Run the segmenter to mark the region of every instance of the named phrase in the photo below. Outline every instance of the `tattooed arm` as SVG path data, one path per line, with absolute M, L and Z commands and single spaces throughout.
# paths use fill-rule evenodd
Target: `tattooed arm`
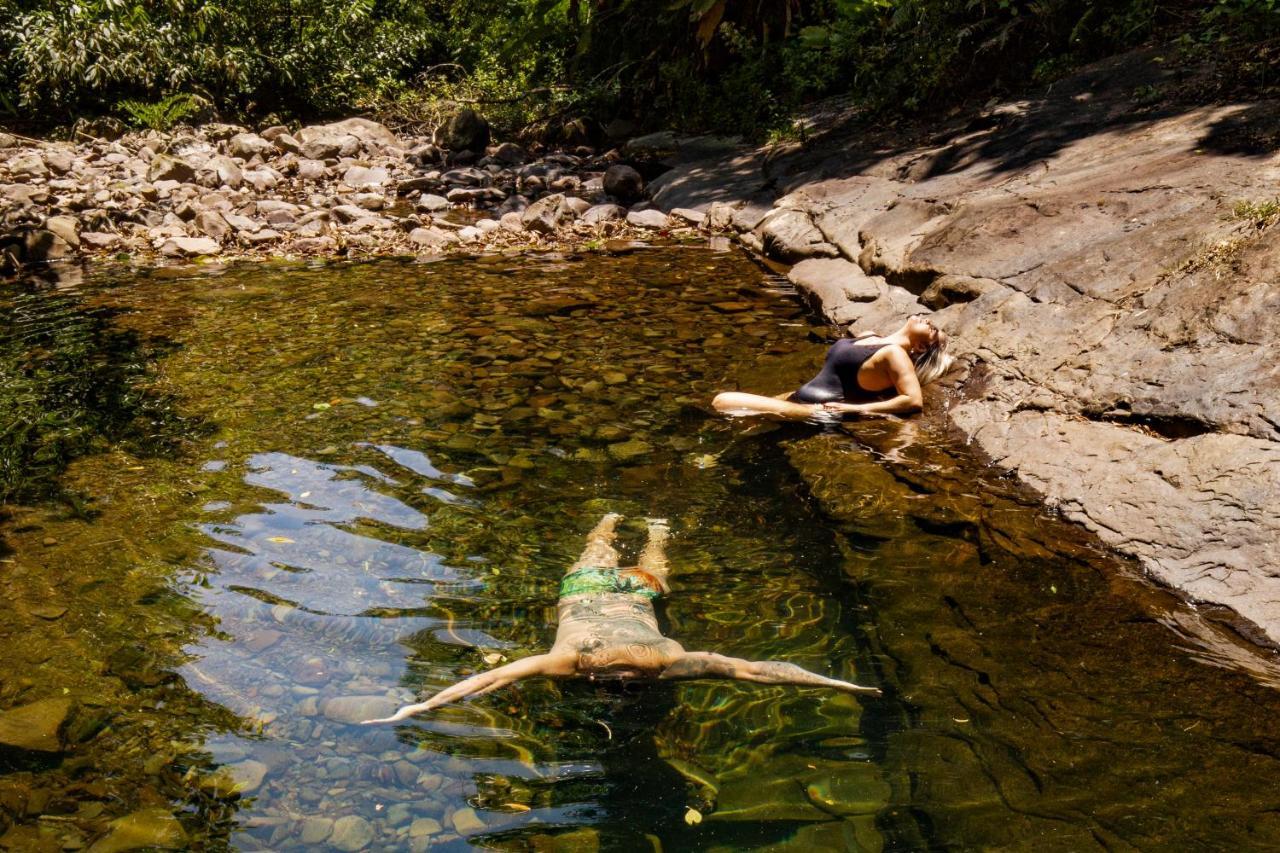
M 397 722 L 421 712 L 430 710 L 473 695 L 481 695 L 500 688 L 520 679 L 536 676 L 562 676 L 573 674 L 573 659 L 562 655 L 542 654 L 521 659 L 489 671 L 472 676 L 443 690 L 425 702 L 404 706 L 388 718 L 365 720 L 362 724 Z
M 882 694 L 878 688 L 862 686 L 812 673 L 794 664 L 775 661 L 749 661 L 707 652 L 687 652 L 661 673 L 660 679 L 685 679 L 712 678 L 733 679 L 763 683 L 823 686 L 852 693 Z

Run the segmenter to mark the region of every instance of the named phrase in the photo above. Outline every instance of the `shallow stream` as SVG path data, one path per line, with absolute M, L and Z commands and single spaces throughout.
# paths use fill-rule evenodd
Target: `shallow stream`
M 5 404 L 12 415 L 0 451 L 0 483 L 10 494 L 0 559 L 0 710 L 65 696 L 60 752 L 0 750 L 0 848 L 110 851 L 157 845 L 205 850 L 640 849 L 1156 849 L 1280 844 L 1280 815 L 1272 790 L 1280 747 L 1280 703 L 1263 658 L 1210 617 L 1159 591 L 967 452 L 934 412 L 923 420 L 821 428 L 728 422 L 707 413 L 714 390 L 735 387 L 781 392 L 805 379 L 821 360 L 827 330 L 811 324 L 792 292 L 737 254 L 671 247 L 628 254 L 102 273 L 75 285 L 13 284 L 0 293 Z M 815 690 L 710 682 L 614 687 L 534 680 L 391 727 L 352 724 L 550 643 L 559 578 L 603 512 L 624 512 L 623 553 L 639 550 L 646 515 L 672 520 L 673 594 L 658 606 L 664 630 L 687 648 L 782 660 L 884 688 L 882 700 Z

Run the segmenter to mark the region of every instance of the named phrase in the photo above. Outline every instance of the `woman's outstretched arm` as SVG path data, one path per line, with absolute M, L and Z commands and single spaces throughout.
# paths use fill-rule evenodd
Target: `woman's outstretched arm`
M 472 676 L 441 691 L 425 702 L 404 706 L 388 718 L 365 720 L 362 724 L 398 722 L 418 713 L 430 710 L 473 695 L 480 695 L 500 688 L 521 679 L 536 676 L 560 676 L 572 674 L 572 666 L 566 668 L 564 657 L 542 654 L 521 659 L 489 671 Z
M 774 684 L 786 684 L 830 687 L 844 692 L 880 695 L 880 690 L 818 675 L 791 663 L 775 661 L 750 661 L 707 652 L 688 652 L 664 670 L 659 678 L 671 679 L 723 678 Z

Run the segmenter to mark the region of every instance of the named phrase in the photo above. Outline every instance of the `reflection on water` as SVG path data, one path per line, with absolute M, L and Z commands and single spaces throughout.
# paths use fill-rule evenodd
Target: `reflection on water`
M 934 420 L 866 423 L 829 431 L 709 418 L 705 402 L 722 387 L 780 392 L 811 374 L 823 353 L 792 299 L 737 256 L 675 249 L 616 258 L 481 259 L 474 262 L 158 271 L 61 294 L 46 323 L 81 312 L 113 317 L 105 332 L 139 343 L 130 382 L 168 413 L 84 444 L 59 481 L 83 507 L 13 506 L 2 530 L 14 553 L 0 558 L 0 744 L 0 845 L 0 849 L 134 849 L 139 846 L 258 850 L 839 849 L 1167 847 L 1280 840 L 1263 785 L 1280 750 L 1279 702 L 1232 661 L 1258 661 L 1210 620 L 1153 589 L 966 455 Z M 356 726 L 483 669 L 546 649 L 553 635 L 558 582 L 594 521 L 607 510 L 626 513 L 619 544 L 626 558 L 641 546 L 647 514 L 672 519 L 673 594 L 658 607 L 663 630 L 687 647 L 780 660 L 886 688 L 884 700 L 736 682 L 634 685 L 532 680 L 398 726 Z M 12 748 L 12 712 L 48 726 L 51 749 Z M 22 349 L 26 365 L 74 366 Z M 136 436 L 165 437 L 142 456 Z

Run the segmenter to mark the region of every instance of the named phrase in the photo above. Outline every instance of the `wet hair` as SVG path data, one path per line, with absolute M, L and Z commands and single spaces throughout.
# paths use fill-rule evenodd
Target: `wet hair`
M 946 353 L 947 345 L 947 339 L 940 334 L 936 343 L 921 352 L 911 355 L 920 385 L 924 386 L 940 378 L 948 372 L 953 365 L 954 361 L 953 357 Z

